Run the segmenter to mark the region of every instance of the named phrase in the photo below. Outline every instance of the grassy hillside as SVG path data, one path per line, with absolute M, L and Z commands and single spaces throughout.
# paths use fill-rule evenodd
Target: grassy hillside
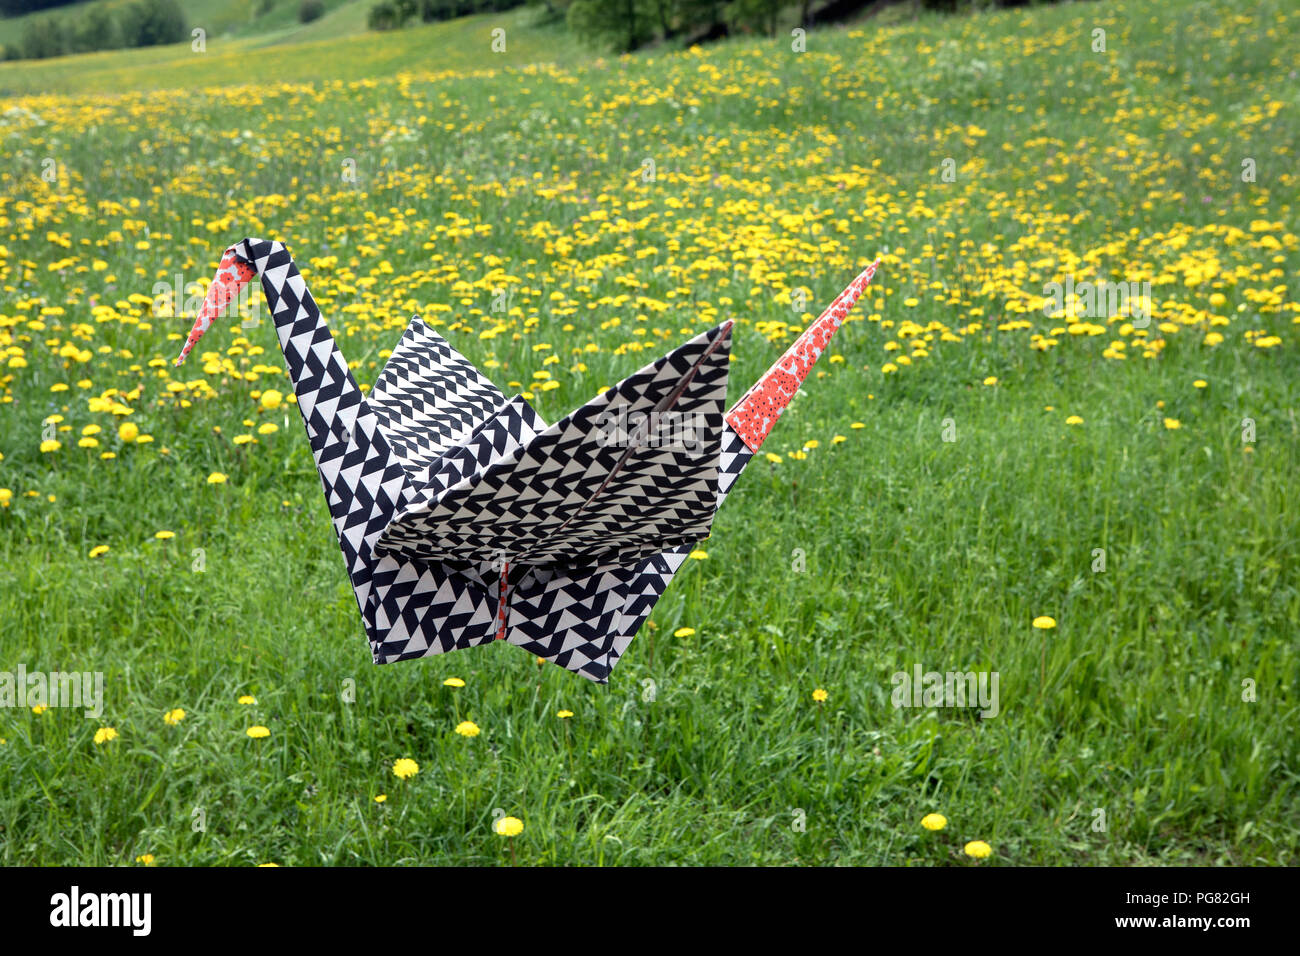
M 1292 498 L 1300 457 L 1296 203 L 1300 11 L 1280 4 L 1257 14 L 1234 3 L 1132 0 L 813 33 L 804 54 L 783 41 L 745 40 L 687 53 L 583 61 L 514 19 L 507 53 L 491 55 L 483 19 L 392 34 L 257 48 L 250 37 L 192 59 L 168 49 L 0 69 L 0 115 L 7 162 L 0 179 L 0 667 L 104 672 L 104 713 L 0 708 L 0 863 L 22 863 L 493 863 L 511 859 L 491 822 L 505 812 L 525 821 L 513 845 L 520 863 L 842 863 L 999 864 L 1294 863 L 1300 823 L 1296 797 L 1300 523 Z M 372 666 L 298 414 L 270 393 L 289 391 L 272 327 L 220 320 L 181 370 L 171 366 L 193 311 L 155 288 L 208 282 L 223 248 L 248 234 L 287 241 L 361 382 L 372 383 L 413 312 L 420 312 L 509 394 L 521 392 L 551 421 L 699 330 L 734 318 L 733 400 L 774 360 L 820 307 L 878 253 L 883 269 L 606 686 L 595 686 L 504 643 L 412 663 Z M 997 672 L 1000 711 L 986 720 L 966 706 L 893 707 L 894 674 L 922 670 Z M 1149 282 L 1150 322 L 1129 310 L 1045 309 L 1049 282 Z M 982 863 L 962 852 L 975 839 L 993 848 Z M 393 774 L 402 757 L 420 765 L 410 780 Z M 934 811 L 949 821 L 936 833 L 919 826 Z
M 286 38 L 300 36 L 322 39 L 364 31 L 370 0 L 325 0 L 326 16 L 311 24 L 301 24 L 297 16 L 302 0 L 178 0 L 192 27 L 201 27 L 212 37 L 252 36 L 273 33 Z M 135 0 L 88 0 L 84 2 L 16 17 L 0 18 L 0 44 L 19 43 L 29 24 L 51 18 L 69 20 L 83 15 L 92 8 L 106 8 L 116 13 L 131 4 Z
M 275 82 L 301 83 L 354 82 L 403 73 L 478 72 L 545 62 L 575 63 L 591 57 L 561 25 L 537 25 L 535 11 L 520 9 L 378 34 L 364 31 L 365 6 L 352 3 L 299 30 L 208 38 L 205 53 L 194 53 L 188 44 L 115 51 L 37 61 L 0 62 L 0 94 L 37 94 L 52 90 L 64 92 L 139 91 L 242 85 L 256 82 L 259 75 Z M 491 52 L 492 29 L 506 29 L 506 51 Z

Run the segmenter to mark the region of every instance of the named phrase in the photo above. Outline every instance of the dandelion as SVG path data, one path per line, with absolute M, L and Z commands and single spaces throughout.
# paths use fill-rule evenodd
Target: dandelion
M 574 712 L 567 710 L 561 710 L 556 713 L 557 718 L 562 719 L 566 719 L 570 718 L 574 716 Z
M 1207 382 L 1202 379 L 1197 379 L 1192 383 L 1194 388 L 1199 389 L 1203 389 L 1207 387 Z
M 246 731 L 247 736 L 254 739 L 260 739 L 268 737 L 270 733 L 269 729 L 262 725 L 255 725 L 248 728 Z
M 107 553 L 110 549 L 110 547 L 106 545 L 97 545 L 88 551 L 88 557 L 92 559 L 97 558 Z
M 772 464 L 780 464 L 784 460 L 778 455 L 770 452 L 765 454 L 766 460 Z
M 1071 415 L 1065 420 L 1065 424 L 1071 426 L 1083 424 L 1083 418 L 1077 415 Z
M 32 714 L 39 716 L 44 714 L 47 709 L 46 705 L 35 705 L 31 707 Z
M 983 859 L 991 856 L 992 850 L 989 844 L 980 840 L 976 840 L 967 843 L 964 848 L 964 852 L 969 856 L 976 859 Z
M 1037 629 L 1046 630 L 1054 629 L 1057 625 L 1056 620 L 1050 616 L 1042 615 L 1033 619 L 1032 626 Z
M 680 627 L 673 632 L 673 636 L 676 638 L 681 638 L 693 636 L 697 631 L 691 627 Z
M 131 443 L 135 441 L 140 434 L 138 426 L 131 422 L 127 421 L 122 423 L 118 429 L 118 436 L 121 441 L 125 443 Z
M 851 429 L 856 430 L 860 430 L 865 428 L 865 424 L 861 422 L 853 422 L 850 426 Z
M 828 698 L 828 693 L 825 689 L 818 687 L 812 693 L 812 698 L 815 702 L 820 703 L 825 702 Z
M 497 821 L 494 825 L 494 831 L 498 834 L 507 837 L 513 837 L 522 833 L 524 826 L 521 820 L 512 816 L 506 816 Z
M 271 422 L 262 423 L 257 429 L 258 433 L 263 435 L 275 433 L 279 430 L 279 426 Z
M 930 831 L 939 831 L 946 827 L 948 822 L 946 817 L 938 813 L 929 813 L 922 818 L 921 822 L 921 826 Z
M 702 561 L 708 558 L 708 552 L 702 549 L 695 549 L 689 553 L 689 558 Z
M 392 771 L 394 775 L 403 780 L 407 780 L 418 774 L 420 769 L 418 763 L 412 759 L 403 757 L 397 760 L 393 763 Z
M 42 440 L 39 446 L 40 453 L 51 453 L 59 450 L 62 446 L 58 440 L 52 439 Z
M 1164 427 L 1168 430 L 1177 430 L 1181 428 L 1181 424 L 1180 420 L 1173 418 L 1166 417 L 1163 419 Z
M 175 537 L 175 533 L 169 530 L 162 530 L 155 532 L 154 537 L 159 540 L 167 540 Z
M 213 472 L 208 476 L 207 481 L 208 484 L 225 484 L 228 479 L 227 475 L 219 472 Z
M 459 723 L 455 728 L 455 732 L 460 735 L 469 738 L 475 737 L 481 733 L 480 729 L 476 724 L 471 721 L 466 720 Z
M 995 376 L 987 376 L 983 381 L 983 385 L 988 386 L 996 386 L 998 383 L 998 378 Z
M 848 440 L 845 436 L 836 434 L 832 439 L 832 444 L 837 445 Z
M 462 688 L 467 685 L 463 679 L 456 677 L 449 677 L 443 681 L 443 685 L 454 688 Z
M 240 705 L 249 706 L 256 705 L 257 701 L 255 697 L 251 695 L 241 695 L 236 702 Z
M 170 726 L 175 726 L 181 722 L 186 716 L 186 712 L 180 708 L 174 708 L 163 715 L 164 722 Z
M 284 397 L 280 391 L 273 389 L 268 389 L 262 393 L 260 400 L 261 407 L 267 410 L 273 410 L 281 406 Z
M 378 804 L 386 803 L 387 799 L 387 794 L 379 794 L 374 797 L 374 802 Z
M 152 866 L 155 861 L 154 854 L 146 853 L 136 857 L 135 861 L 146 866 Z
M 111 727 L 101 727 L 95 731 L 93 741 L 95 745 L 102 745 L 107 742 L 117 739 L 119 735 L 115 728 Z

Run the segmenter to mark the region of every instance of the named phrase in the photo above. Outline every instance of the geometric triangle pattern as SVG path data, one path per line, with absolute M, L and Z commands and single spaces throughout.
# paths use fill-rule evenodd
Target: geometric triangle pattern
M 434 560 L 475 562 L 496 559 L 516 564 L 543 565 L 571 562 L 594 564 L 633 560 L 706 537 L 716 508 L 717 462 L 725 399 L 730 332 L 729 323 L 696 337 L 608 390 L 550 428 L 519 441 L 496 426 L 490 432 L 501 444 L 485 468 L 474 470 L 446 488 L 436 481 L 425 487 L 434 493 L 403 507 L 379 539 L 379 549 Z M 682 436 L 682 421 L 696 426 L 690 436 Z M 512 413 L 503 420 L 517 423 Z
M 413 316 L 398 345 L 394 348 L 367 399 L 376 414 L 392 452 L 414 477 L 447 451 L 457 446 L 505 401 L 501 392 L 439 334 L 427 326 L 419 316 Z
M 505 640 L 597 682 L 604 682 L 693 548 L 708 535 L 717 509 L 876 268 L 865 271 L 728 414 L 724 416 L 732 322 L 695 336 L 549 427 L 521 396 L 508 399 L 441 336 L 414 316 L 367 396 L 362 393 L 289 252 L 282 243 L 248 238 L 228 248 L 176 364 L 180 364 L 240 288 L 259 275 L 375 662 L 389 663 Z

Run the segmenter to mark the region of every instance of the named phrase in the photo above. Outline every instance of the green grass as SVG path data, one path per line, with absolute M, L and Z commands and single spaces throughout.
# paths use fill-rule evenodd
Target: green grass
M 0 669 L 104 671 L 105 716 L 0 709 L 0 863 L 128 864 L 148 852 L 161 864 L 507 863 L 510 853 L 489 827 L 500 810 L 526 823 L 514 846 L 520 864 L 966 864 L 965 841 L 988 840 L 993 864 L 1282 864 L 1295 863 L 1300 521 L 1289 500 L 1299 465 L 1295 150 L 1300 17 L 1283 7 L 1250 15 L 1229 4 L 1084 4 L 811 35 L 807 55 L 755 38 L 698 52 L 528 67 L 542 42 L 489 61 L 480 21 L 259 52 L 262 74 L 304 82 L 219 89 L 222 60 L 205 60 L 193 85 L 169 92 L 178 63 L 94 59 L 0 69 L 0 86 L 44 93 L 14 100 L 46 123 L 10 120 L 14 162 L 0 174 L 0 346 L 26 362 L 0 369 L 0 486 L 14 493 L 0 517 Z M 411 311 L 421 311 L 505 390 L 549 370 L 562 385 L 533 399 L 549 421 L 720 317 L 737 319 L 732 399 L 770 364 L 805 319 L 790 313 L 789 290 L 806 287 L 815 310 L 881 249 L 887 254 L 875 283 L 773 435 L 720 512 L 703 561 L 689 561 L 604 687 L 500 645 L 378 668 L 370 660 L 297 412 L 258 409 L 257 390 L 286 385 L 272 330 L 219 322 L 175 380 L 167 366 L 190 322 L 127 299 L 174 275 L 207 279 L 224 245 L 251 233 L 288 241 L 362 382 L 372 382 Z M 1100 317 L 1105 335 L 1071 334 L 1033 303 L 1046 282 L 1069 271 L 1153 281 L 1157 314 L 1146 337 Z M 891 676 L 919 664 L 927 671 L 997 671 L 1001 713 L 986 721 L 964 708 L 893 708 Z M 140 386 L 129 417 L 89 410 L 86 398 Z M 489 295 L 501 283 L 515 289 L 518 315 L 492 315 Z M 40 453 L 43 419 L 61 413 L 60 451 Z M 140 447 L 116 440 L 122 417 L 156 439 Z M 1109 59 L 1087 50 L 1093 27 L 1109 31 Z M 76 447 L 84 425 L 102 424 L 100 448 Z M 421 764 L 406 783 L 390 772 L 401 756 Z M 1240 181 L 1241 155 L 1257 160 L 1258 182 Z M 936 835 L 918 825 L 933 810 L 950 820 Z M 41 182 L 42 157 L 57 159 L 58 183 Z M 356 160 L 360 182 L 339 181 L 343 159 Z M 644 157 L 657 160 L 654 184 L 638 176 Z M 418 42 L 462 41 L 416 57 Z M 1103 357 L 1119 339 L 1130 357 Z

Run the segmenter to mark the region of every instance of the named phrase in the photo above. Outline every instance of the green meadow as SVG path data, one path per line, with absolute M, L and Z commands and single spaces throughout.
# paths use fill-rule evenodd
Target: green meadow
M 1111 1 L 810 31 L 801 53 L 787 36 L 601 57 L 526 10 L 374 35 L 350 3 L 305 30 L 212 36 L 203 55 L 183 46 L 0 65 L 0 561 L 0 863 L 100 865 L 687 864 L 1011 865 L 1294 864 L 1300 831 L 1297 760 L 1300 515 L 1288 505 L 1300 466 L 1300 241 L 1296 233 L 1300 12 L 1287 4 Z M 736 321 L 729 395 L 735 401 L 856 273 L 879 255 L 880 272 L 605 686 L 499 644 L 413 662 L 373 666 L 301 423 L 270 322 L 217 321 L 182 369 L 171 365 L 224 247 L 250 234 L 288 243 L 360 382 L 373 383 L 411 314 L 420 313 L 510 395 L 523 392 L 549 422 L 716 322 Z M 103 713 L 6 703 L 3 674 L 102 672 Z M 962 701 L 898 699 L 896 674 L 996 674 L 996 714 Z M 1047 301 L 1065 279 L 1134 284 L 1127 302 Z M 516 837 L 493 832 L 503 815 L 523 821 Z

